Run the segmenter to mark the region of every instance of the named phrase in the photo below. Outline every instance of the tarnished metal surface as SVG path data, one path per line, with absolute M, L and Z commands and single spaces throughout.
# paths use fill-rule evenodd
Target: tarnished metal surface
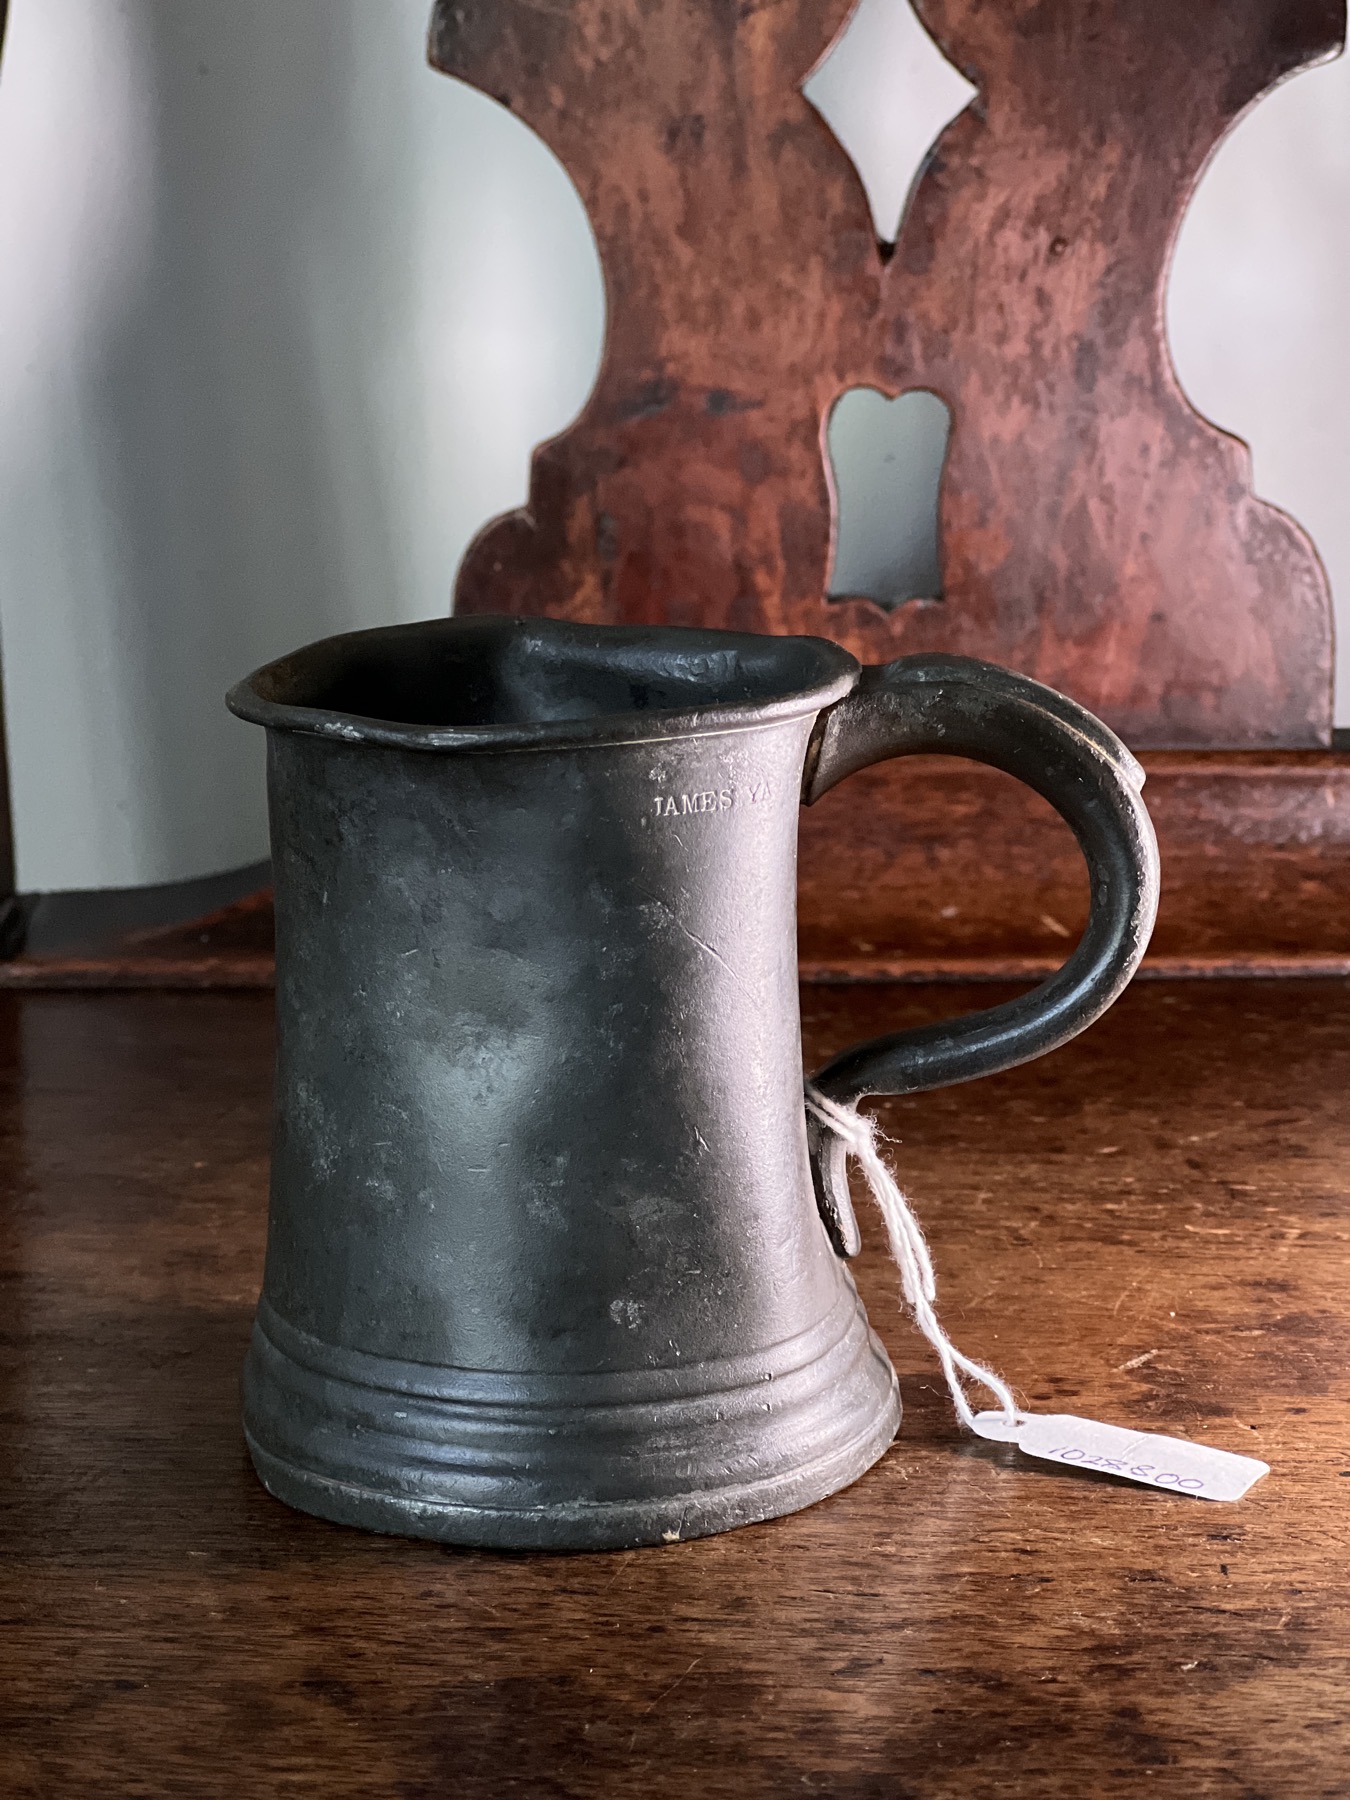
M 797 992 L 796 853 L 799 807 L 864 765 L 945 745 L 1032 783 L 1072 824 L 1090 868 L 1093 902 L 1082 944 L 1042 988 L 937 1027 L 888 1033 L 833 1059 L 814 1079 L 834 1099 L 941 1086 L 1028 1061 L 1074 1036 L 1107 1009 L 1139 962 L 1156 906 L 1157 857 L 1130 754 L 1069 701 L 986 664 L 933 656 L 868 670 L 822 639 L 590 627 L 512 617 L 444 619 L 329 639 L 259 671 L 230 694 L 234 711 L 267 727 L 277 918 L 278 1089 L 267 1268 L 245 1379 L 245 1424 L 258 1473 L 280 1498 L 345 1523 L 484 1545 L 598 1549 L 709 1533 L 802 1507 L 851 1482 L 881 1455 L 900 1421 L 893 1377 L 838 1257 L 848 1194 L 835 1191 L 807 1144 Z
M 1205 159 L 1233 119 L 1275 81 L 1341 44 L 1345 0 L 915 0 L 925 24 L 980 95 L 941 136 L 889 260 L 879 251 L 854 167 L 798 88 L 847 20 L 848 0 L 745 6 L 722 0 L 439 0 L 431 31 L 432 62 L 505 103 L 553 147 L 575 180 L 593 223 L 604 268 L 610 322 L 602 374 L 580 421 L 536 455 L 529 508 L 487 528 L 462 569 L 456 605 L 464 611 L 520 610 L 588 620 L 705 624 L 834 635 L 867 662 L 935 648 L 991 657 L 1072 693 L 1138 746 L 1312 746 L 1329 741 L 1332 618 L 1325 577 L 1302 530 L 1251 494 L 1247 450 L 1196 416 L 1177 388 L 1164 340 L 1161 300 L 1171 240 Z M 838 393 L 853 385 L 938 391 L 955 415 L 940 512 L 945 598 L 888 612 L 869 601 L 825 601 L 832 524 L 821 424 Z

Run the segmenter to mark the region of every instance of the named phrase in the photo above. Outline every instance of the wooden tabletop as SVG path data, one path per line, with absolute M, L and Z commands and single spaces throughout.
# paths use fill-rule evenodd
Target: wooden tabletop
M 0 1454 L 0 1795 L 448 1797 L 834 1797 L 1211 1795 L 1253 1800 L 1350 1794 L 1350 983 L 1140 983 L 1098 1028 L 1047 1061 L 977 1085 L 884 1106 L 902 1176 L 931 1233 L 945 1323 L 963 1349 L 1000 1367 L 1032 1405 L 1187 1435 L 1266 1458 L 1274 1472 L 1237 1506 L 1211 1505 L 1027 1462 L 1009 1448 L 961 1440 L 926 1347 L 895 1309 L 896 1279 L 867 1208 L 860 1282 L 901 1375 L 907 1418 L 894 1450 L 853 1489 L 794 1518 L 660 1550 L 564 1558 L 471 1553 L 351 1532 L 287 1511 L 254 1481 L 239 1434 L 237 1382 L 263 1253 L 271 1044 L 270 997 L 256 993 L 0 996 L 3 1432 Z M 815 988 L 803 997 L 813 1059 L 867 1032 L 972 1004 L 968 988 Z

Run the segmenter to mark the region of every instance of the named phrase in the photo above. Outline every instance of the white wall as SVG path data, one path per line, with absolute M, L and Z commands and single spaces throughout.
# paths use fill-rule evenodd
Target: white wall
M 1313 536 L 1328 570 L 1337 607 L 1337 724 L 1350 726 L 1350 56 L 1291 78 L 1249 113 L 1219 147 L 1185 220 L 1174 257 L 1168 304 L 1168 324 L 1175 366 L 1190 399 L 1203 413 L 1251 444 L 1256 491 L 1293 514 Z
M 209 874 L 266 855 L 260 733 L 224 713 L 222 690 L 260 661 L 327 631 L 446 612 L 457 558 L 480 522 L 524 498 L 529 447 L 575 414 L 598 366 L 603 301 L 594 244 L 571 184 L 545 149 L 499 107 L 425 67 L 426 0 L 13 0 L 0 80 L 0 622 L 20 887 L 35 890 L 161 882 Z
M 203 876 L 265 854 L 259 733 L 223 714 L 223 687 L 266 657 L 329 630 L 444 612 L 459 554 L 479 523 L 523 498 L 530 445 L 561 428 L 581 405 L 597 365 L 604 307 L 594 246 L 571 185 L 542 146 L 498 107 L 425 68 L 426 0 L 14 0 L 0 81 L 0 621 L 20 885 L 28 890 L 127 885 Z M 1220 154 L 1182 236 L 1169 311 L 1179 371 L 1198 405 L 1255 442 L 1258 486 L 1312 526 L 1350 614 L 1350 525 L 1341 499 L 1349 460 L 1350 350 L 1341 316 L 1350 268 L 1350 63 L 1299 77 L 1253 114 Z M 850 142 L 865 164 L 868 134 L 892 169 L 879 216 L 909 181 L 893 160 L 916 155 L 894 107 L 935 125 L 961 100 L 960 86 L 917 47 L 904 0 L 864 0 Z M 1350 723 L 1350 668 L 1343 662 L 1341 717 Z

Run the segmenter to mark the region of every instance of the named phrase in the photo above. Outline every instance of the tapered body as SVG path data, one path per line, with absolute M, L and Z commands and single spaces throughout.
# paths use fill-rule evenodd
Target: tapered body
M 793 1509 L 851 1482 L 881 1454 L 900 1422 L 896 1381 L 840 1255 L 838 1220 L 813 1180 L 804 1108 L 795 947 L 796 817 L 823 716 L 858 683 L 854 660 L 825 642 L 474 618 L 333 639 L 259 673 L 230 697 L 236 709 L 267 724 L 277 927 L 279 1059 L 270 1224 L 263 1294 L 245 1373 L 245 1431 L 262 1480 L 290 1503 L 354 1524 L 484 1545 L 603 1547 L 696 1535 Z

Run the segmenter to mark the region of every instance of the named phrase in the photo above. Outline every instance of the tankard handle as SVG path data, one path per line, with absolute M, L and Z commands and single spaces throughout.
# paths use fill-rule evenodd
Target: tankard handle
M 1147 947 L 1158 905 L 1159 867 L 1154 830 L 1140 795 L 1145 773 L 1123 743 L 1092 714 L 1053 689 L 992 664 L 958 656 L 924 655 L 864 669 L 855 691 L 821 714 L 808 754 L 802 799 L 809 805 L 850 773 L 881 760 L 916 754 L 958 755 L 996 767 L 1018 778 L 1050 801 L 1073 829 L 1087 861 L 1091 884 L 1090 914 L 1082 939 L 1063 967 L 1030 992 L 1003 1004 L 956 1018 L 868 1040 L 843 1051 L 810 1078 L 816 1089 L 838 1102 L 849 1104 L 868 1094 L 908 1094 L 988 1075 L 1040 1056 L 1071 1039 L 1101 1016 L 1127 985 Z M 810 1130 L 818 1196 L 837 1249 L 852 1254 L 856 1230 L 837 1176 L 822 1166 L 819 1133 Z

